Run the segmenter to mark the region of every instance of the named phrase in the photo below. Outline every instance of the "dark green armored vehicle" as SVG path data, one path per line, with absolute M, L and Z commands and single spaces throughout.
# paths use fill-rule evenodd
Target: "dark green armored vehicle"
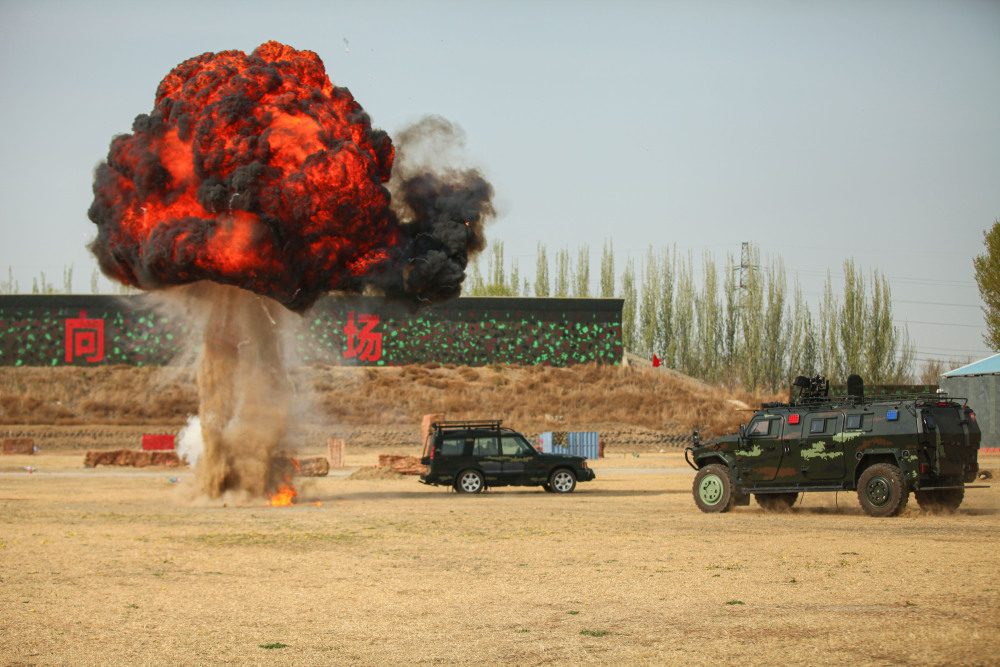
M 739 433 L 700 444 L 696 431 L 693 445 L 685 450 L 686 461 L 697 470 L 693 487 L 694 501 L 703 512 L 726 512 L 736 505 L 748 505 L 751 493 L 764 510 L 789 509 L 803 492 L 856 490 L 861 507 L 871 516 L 884 517 L 902 514 L 912 491 L 921 509 L 955 511 L 963 501 L 966 483 L 977 479 L 980 429 L 966 401 L 937 394 L 867 400 L 860 376 L 851 375 L 845 396 L 830 396 L 827 380 L 798 376 L 792 386 L 798 388 L 798 398 L 788 403 L 765 403 L 745 427 L 741 424 Z
M 579 482 L 595 479 L 594 471 L 588 468 L 585 457 L 540 453 L 518 432 L 501 426 L 501 420 L 482 421 L 443 421 L 432 424 L 421 462 L 427 466 L 427 472 L 419 477 L 426 484 L 450 486 L 460 493 L 479 493 L 492 486 L 542 486 L 546 491 L 556 493 L 571 493 Z

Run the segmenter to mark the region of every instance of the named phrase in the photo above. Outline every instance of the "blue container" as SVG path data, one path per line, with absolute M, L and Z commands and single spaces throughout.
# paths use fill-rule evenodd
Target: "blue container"
M 539 438 L 543 453 L 581 456 L 595 461 L 599 455 L 599 432 L 543 432 Z

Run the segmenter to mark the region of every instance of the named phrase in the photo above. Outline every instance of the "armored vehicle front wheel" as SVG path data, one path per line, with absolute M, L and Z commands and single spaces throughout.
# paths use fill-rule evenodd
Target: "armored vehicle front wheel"
M 464 470 L 458 477 L 455 483 L 455 488 L 457 492 L 470 494 L 481 493 L 485 488 L 485 481 L 482 474 L 478 471 L 474 470 Z
M 756 500 L 760 507 L 766 511 L 773 511 L 777 512 L 789 510 L 798 499 L 799 494 L 795 492 L 787 493 L 754 494 Z
M 693 494 L 696 504 L 703 512 L 710 513 L 728 512 L 734 506 L 734 485 L 728 467 L 718 464 L 710 464 L 700 469 L 696 475 L 693 485 Z
M 878 517 L 886 517 L 897 516 L 904 511 L 908 500 L 909 494 L 904 485 L 902 474 L 897 466 L 886 463 L 878 463 L 870 466 L 862 472 L 858 482 L 857 494 L 862 509 L 871 516 Z
M 572 471 L 565 469 L 558 469 L 551 476 L 548 485 L 553 493 L 570 493 L 575 489 L 576 483 L 576 478 Z
M 914 492 L 914 496 L 919 506 L 925 511 L 943 513 L 951 513 L 956 511 L 962 503 L 964 498 L 964 488 L 958 488 L 956 489 L 922 490 L 918 490 Z

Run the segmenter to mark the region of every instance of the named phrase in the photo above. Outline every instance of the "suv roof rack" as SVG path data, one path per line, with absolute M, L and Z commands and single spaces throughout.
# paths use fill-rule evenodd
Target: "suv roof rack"
M 443 421 L 433 422 L 431 426 L 437 430 L 481 428 L 497 430 L 502 425 L 502 420 L 459 420 L 457 421 Z

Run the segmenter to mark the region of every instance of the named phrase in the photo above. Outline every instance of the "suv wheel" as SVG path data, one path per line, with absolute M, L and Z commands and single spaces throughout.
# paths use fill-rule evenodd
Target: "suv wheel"
M 779 512 L 789 510 L 797 500 L 799 495 L 796 491 L 786 493 L 754 494 L 756 500 L 759 506 L 766 511 Z
M 920 490 L 914 491 L 914 496 L 918 504 L 923 511 L 942 513 L 952 513 L 956 511 L 962 503 L 964 498 L 964 488 L 956 488 L 958 489 Z
M 552 474 L 549 480 L 549 486 L 552 492 L 559 493 L 571 493 L 575 488 L 577 480 L 572 471 L 565 469 L 559 469 Z
M 903 512 L 908 501 L 909 493 L 905 488 L 902 475 L 898 467 L 887 463 L 877 463 L 865 469 L 859 479 L 857 493 L 861 507 L 871 516 L 878 517 L 886 517 L 897 516 Z
M 693 486 L 694 499 L 699 509 L 707 513 L 717 513 L 729 511 L 735 503 L 734 486 L 728 467 L 718 464 L 710 464 L 700 469 L 696 475 Z
M 455 483 L 455 490 L 461 493 L 473 494 L 483 492 L 485 488 L 485 481 L 482 474 L 478 471 L 474 470 L 466 470 L 460 473 Z

